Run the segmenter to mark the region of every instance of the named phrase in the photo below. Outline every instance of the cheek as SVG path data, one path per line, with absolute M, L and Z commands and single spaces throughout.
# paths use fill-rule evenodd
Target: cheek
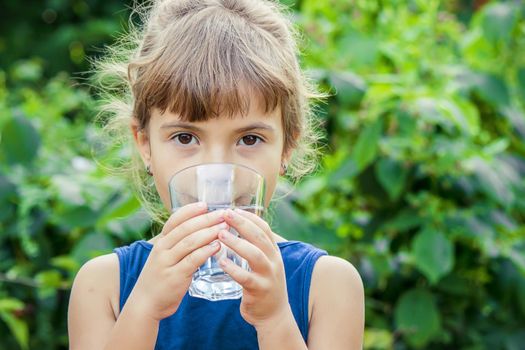
M 257 170 L 264 177 L 265 181 L 265 188 L 264 207 L 268 208 L 269 205 L 274 193 L 279 178 L 280 164 L 280 158 L 278 152 L 274 152 L 258 159 L 256 164 L 245 164 Z
M 276 186 L 278 179 L 278 172 L 273 172 L 266 176 L 265 177 L 266 183 L 265 204 L 265 208 L 268 208 L 270 202 L 273 196 Z
M 266 209 L 268 208 L 272 197 L 273 197 L 273 193 L 275 188 L 275 185 L 270 185 L 269 183 L 266 189 L 265 199 L 264 208 Z
M 159 175 L 161 176 L 155 176 L 155 186 L 156 188 L 160 198 L 165 208 L 169 211 L 171 207 L 169 192 L 168 187 L 168 182 L 169 180 L 167 176 Z
M 163 149 L 164 145 L 152 145 L 151 159 L 154 176 L 155 187 L 164 206 L 168 212 L 171 208 L 171 205 L 168 186 L 168 183 L 171 178 L 171 176 L 181 169 L 180 163 L 170 154 L 169 150 Z

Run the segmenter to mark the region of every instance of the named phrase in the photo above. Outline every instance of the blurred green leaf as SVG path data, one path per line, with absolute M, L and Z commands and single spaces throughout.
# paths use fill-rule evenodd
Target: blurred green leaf
M 106 253 L 110 253 L 114 247 L 113 246 L 113 242 L 105 235 L 100 233 L 96 233 L 92 232 L 94 233 L 89 233 L 82 237 L 75 246 L 71 254 L 76 261 L 80 264 L 84 263 L 95 256 Z
M 0 301 L 0 317 L 6 324 L 11 331 L 21 349 L 29 349 L 29 333 L 27 323 L 20 319 L 15 316 L 13 312 L 23 309 L 24 305 L 21 301 L 13 298 L 2 298 Z
M 339 40 L 338 52 L 346 57 L 351 65 L 355 67 L 360 67 L 368 65 L 373 65 L 377 60 L 379 56 L 379 42 L 371 36 L 359 31 L 351 30 Z
M 19 61 L 13 66 L 11 74 L 15 80 L 27 81 L 31 81 L 33 82 L 37 81 L 42 78 L 43 73 L 43 69 L 41 61 L 35 59 L 31 60 L 23 60 Z
M 507 86 L 504 80 L 493 74 L 484 73 L 478 72 L 479 73 L 474 73 L 467 77 L 467 81 L 471 84 L 472 89 L 485 101 L 490 104 L 495 108 L 501 108 L 510 105 L 510 94 Z
M 369 328 L 365 329 L 364 340 L 364 348 L 367 349 L 379 349 L 379 350 L 383 349 L 387 350 L 388 349 L 392 349 L 393 343 L 393 337 L 392 333 L 388 330 L 382 329 L 373 329 Z
M 512 247 L 505 251 L 505 255 L 509 258 L 509 260 L 513 262 L 523 275 L 525 275 L 525 247 L 521 249 L 520 249 L 516 247 Z
M 511 125 L 517 134 L 521 139 L 525 139 L 525 113 L 524 113 L 518 109 L 512 108 L 504 108 L 502 111 L 503 116 L 508 120 L 510 125 Z M 524 100 L 525 98 L 525 90 L 524 92 Z
M 55 270 L 46 270 L 48 271 L 43 271 L 37 274 L 35 278 L 36 281 L 43 287 L 51 287 L 56 288 L 60 287 L 62 279 L 62 278 L 59 272 Z
M 351 72 L 334 72 L 330 74 L 330 81 L 332 85 L 336 90 L 336 96 L 341 106 L 345 108 L 354 109 L 359 106 L 366 92 L 367 87 L 365 81 L 357 75 Z
M 74 206 L 70 207 L 66 207 L 57 211 L 55 220 L 61 225 L 70 229 L 77 228 L 85 228 L 93 226 L 97 221 L 99 214 L 98 212 L 93 210 L 87 206 Z
M 332 248 L 340 244 L 340 239 L 332 232 L 323 227 L 315 226 L 306 222 L 304 218 L 290 203 L 285 200 L 281 200 L 274 203 L 270 213 L 271 217 L 268 219 L 271 224 L 272 229 L 278 234 L 286 237 L 290 240 L 298 240 L 310 243 L 326 249 Z
M 385 222 L 382 228 L 386 230 L 401 231 L 407 231 L 416 228 L 420 226 L 426 222 L 426 218 L 422 217 L 417 211 L 409 209 L 403 209 L 396 215 L 390 220 Z
M 422 273 L 426 275 L 430 282 L 434 284 L 442 277 L 447 274 L 452 270 L 454 263 L 454 247 L 451 241 L 442 233 L 430 227 L 424 227 L 417 235 L 412 242 L 412 252 L 416 266 Z
M 16 185 L 11 182 L 7 177 L 0 174 L 0 222 L 3 222 L 13 215 L 15 210 L 14 204 L 15 204 L 17 194 L 17 190 Z M 1 237 L 6 232 L 0 232 Z
M 111 205 L 111 207 L 105 210 L 105 214 L 98 219 L 97 226 L 102 227 L 109 223 L 108 222 L 116 219 L 128 217 L 134 213 L 140 208 L 141 208 L 141 204 L 135 196 L 131 194 L 120 199 L 117 203 Z
M 520 98 L 523 101 L 525 101 L 525 68 L 521 68 L 517 70 L 517 76 L 518 90 Z
M 26 117 L 16 116 L 7 121 L 3 126 L 1 131 L 0 148 L 4 157 L 10 165 L 18 164 L 27 165 L 36 157 L 41 143 L 39 134 L 32 124 Z
M 394 160 L 390 159 L 381 159 L 376 165 L 375 169 L 377 178 L 383 187 L 387 192 L 391 200 L 396 200 L 400 195 L 404 187 L 407 176 L 407 171 L 404 166 L 400 163 Z
M 523 295 L 525 295 L 525 275 L 523 275 L 519 278 L 517 282 L 516 299 L 522 315 L 525 316 L 525 298 L 523 298 Z
M 50 180 L 54 190 L 61 202 L 65 203 L 69 206 L 80 206 L 84 205 L 86 201 L 83 194 L 83 190 L 82 185 L 78 180 L 78 178 L 61 174 L 57 174 L 52 176 Z
M 439 107 L 446 117 L 448 117 L 455 126 L 463 133 L 469 136 L 474 136 L 478 134 L 480 129 L 478 112 L 474 105 L 468 101 L 457 98 L 451 99 L 440 101 Z
M 355 162 L 357 169 L 362 170 L 375 160 L 378 152 L 380 140 L 383 128 L 383 120 L 379 117 L 377 120 L 367 125 L 363 131 L 361 132 L 353 149 L 352 150 L 351 157 Z
M 515 6 L 509 2 L 505 3 L 497 2 L 485 6 L 483 10 L 483 18 L 482 27 L 485 35 L 488 40 L 494 43 L 501 41 L 506 41 L 510 40 L 512 32 L 516 24 L 518 16 L 518 13 Z
M 424 289 L 413 289 L 403 293 L 396 305 L 395 312 L 395 319 L 396 327 L 402 332 L 403 336 L 409 344 L 418 349 L 423 348 L 441 331 L 441 319 L 434 296 L 428 291 Z
M 473 157 L 475 158 L 465 160 L 463 163 L 466 168 L 472 171 L 479 184 L 481 190 L 496 202 L 505 207 L 510 207 L 514 204 L 515 196 L 512 188 L 493 163 L 487 161 L 479 157 Z
M 347 158 L 336 170 L 330 174 L 330 178 L 329 179 L 328 184 L 334 186 L 338 186 L 339 182 L 343 180 L 350 180 L 358 174 L 360 170 L 357 165 L 355 160 L 352 158 Z
M 51 259 L 51 265 L 58 268 L 61 268 L 67 271 L 72 272 L 76 272 L 80 268 L 80 264 L 75 260 L 71 257 L 67 255 L 63 255 L 65 256 L 58 256 Z

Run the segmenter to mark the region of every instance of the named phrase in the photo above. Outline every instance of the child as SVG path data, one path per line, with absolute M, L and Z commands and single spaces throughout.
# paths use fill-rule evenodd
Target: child
M 207 212 L 205 203 L 188 204 L 165 219 L 171 208 L 167 186 L 170 176 L 187 166 L 211 162 L 240 163 L 256 170 L 266 179 L 266 208 L 272 196 L 280 174 L 298 177 L 309 170 L 314 138 L 309 100 L 317 96 L 300 73 L 291 26 L 275 3 L 259 0 L 165 0 L 152 2 L 146 12 L 144 31 L 134 30 L 127 40 L 137 40 L 136 50 L 128 57 L 121 51 L 132 46 L 126 40 L 113 49 L 109 60 L 97 66 L 99 72 L 117 72 L 118 83 L 122 94 L 106 102 L 114 117 L 107 126 L 115 137 L 118 126 L 124 125 L 138 151 L 140 166 L 131 167 L 142 203 L 156 221 L 163 223 L 162 232 L 148 241 L 142 240 L 86 262 L 75 278 L 69 306 L 68 323 L 71 349 L 291 349 L 362 349 L 364 318 L 364 297 L 361 279 L 351 264 L 306 243 L 290 241 L 273 232 L 264 219 L 245 211 L 235 210 Z M 222 266 L 243 288 L 243 299 L 213 302 L 189 296 L 187 292 L 193 272 L 220 248 L 217 239 L 249 261 L 251 271 L 244 270 L 223 259 Z M 228 234 L 227 227 L 234 227 L 242 238 Z M 155 206 L 155 194 L 163 207 Z

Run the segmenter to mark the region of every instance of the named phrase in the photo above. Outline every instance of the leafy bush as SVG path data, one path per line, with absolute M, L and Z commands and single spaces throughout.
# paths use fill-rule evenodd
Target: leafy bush
M 92 98 L 83 90 L 71 85 L 67 75 L 60 75 L 40 86 L 35 82 L 20 81 L 20 72 L 39 70 L 38 63 L 27 61 L 14 66 L 10 75 L 18 85 L 14 92 L 6 88 L 6 73 L 0 73 L 0 127 L 2 138 L 0 146 L 0 242 L 0 319 L 0 337 L 6 349 L 16 349 L 16 342 L 21 348 L 42 349 L 67 348 L 66 325 L 68 294 L 74 276 L 83 262 L 96 255 L 111 251 L 112 247 L 140 238 L 147 229 L 149 222 L 123 180 L 108 176 L 101 165 L 93 160 L 111 156 L 113 151 L 104 149 L 90 120 L 94 114 Z
M 525 113 L 523 100 L 525 89 L 525 4 L 514 2 L 491 3 L 464 24 L 437 1 L 358 2 L 354 3 L 306 1 L 302 3 L 300 19 L 311 42 L 304 63 L 327 89 L 337 93 L 325 107 L 325 118 L 331 152 L 325 159 L 324 172 L 300 184 L 296 203 L 304 216 L 336 233 L 343 241 L 334 251 L 357 264 L 364 280 L 367 292 L 367 322 L 366 343 L 368 348 L 464 348 L 519 349 L 525 341 Z
M 308 39 L 302 64 L 332 97 L 318 108 L 326 130 L 326 153 L 321 171 L 301 182 L 293 194 L 274 204 L 273 229 L 288 238 L 309 241 L 355 263 L 364 279 L 367 297 L 365 349 L 520 349 L 525 341 L 525 4 L 511 1 L 489 3 L 473 13 L 465 9 L 464 2 L 427 0 L 367 1 L 302 0 L 296 4 L 295 19 Z M 150 234 L 149 222 L 123 179 L 109 176 L 103 165 L 126 158 L 128 148 L 107 149 L 92 122 L 97 104 L 86 88 L 72 83 L 67 73 L 59 73 L 47 52 L 37 51 L 39 57 L 19 60 L 26 53 L 20 48 L 18 60 L 0 73 L 0 349 L 62 349 L 67 347 L 66 317 L 69 287 L 79 266 L 91 257 Z M 74 16 L 68 28 L 92 28 L 90 15 L 85 15 L 86 24 Z M 111 40 L 109 29 L 116 25 L 112 18 L 94 21 L 107 24 L 100 40 Z M 121 6 L 91 1 L 92 13 Z M 69 70 L 80 63 L 63 62 Z
M 4 1 L 2 5 L 2 19 L 0 23 L 0 67 L 7 67 L 19 58 L 36 57 L 41 58 L 46 77 L 51 77 L 62 71 L 67 71 L 75 74 L 88 68 L 86 57 L 100 55 L 100 48 L 104 43 L 108 43 L 114 39 L 112 35 L 125 27 L 126 16 L 128 12 L 125 4 L 120 1 L 88 0 L 51 0 L 47 1 L 35 0 L 26 0 L 22 3 L 14 1 Z

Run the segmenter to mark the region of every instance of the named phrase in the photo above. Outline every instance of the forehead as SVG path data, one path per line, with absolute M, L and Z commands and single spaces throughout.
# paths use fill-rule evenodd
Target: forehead
M 275 129 L 280 129 L 282 126 L 281 118 L 282 119 L 281 107 L 277 105 L 270 111 L 263 98 L 253 93 L 247 93 L 244 99 L 245 103 L 245 107 L 234 112 L 226 111 L 205 117 L 201 116 L 190 117 L 184 116 L 174 111 L 163 111 L 158 108 L 153 109 L 151 115 L 151 124 L 156 126 L 161 127 L 178 122 L 186 124 L 217 126 L 226 127 L 235 127 L 252 123 L 256 123 L 262 125 L 271 125 Z

